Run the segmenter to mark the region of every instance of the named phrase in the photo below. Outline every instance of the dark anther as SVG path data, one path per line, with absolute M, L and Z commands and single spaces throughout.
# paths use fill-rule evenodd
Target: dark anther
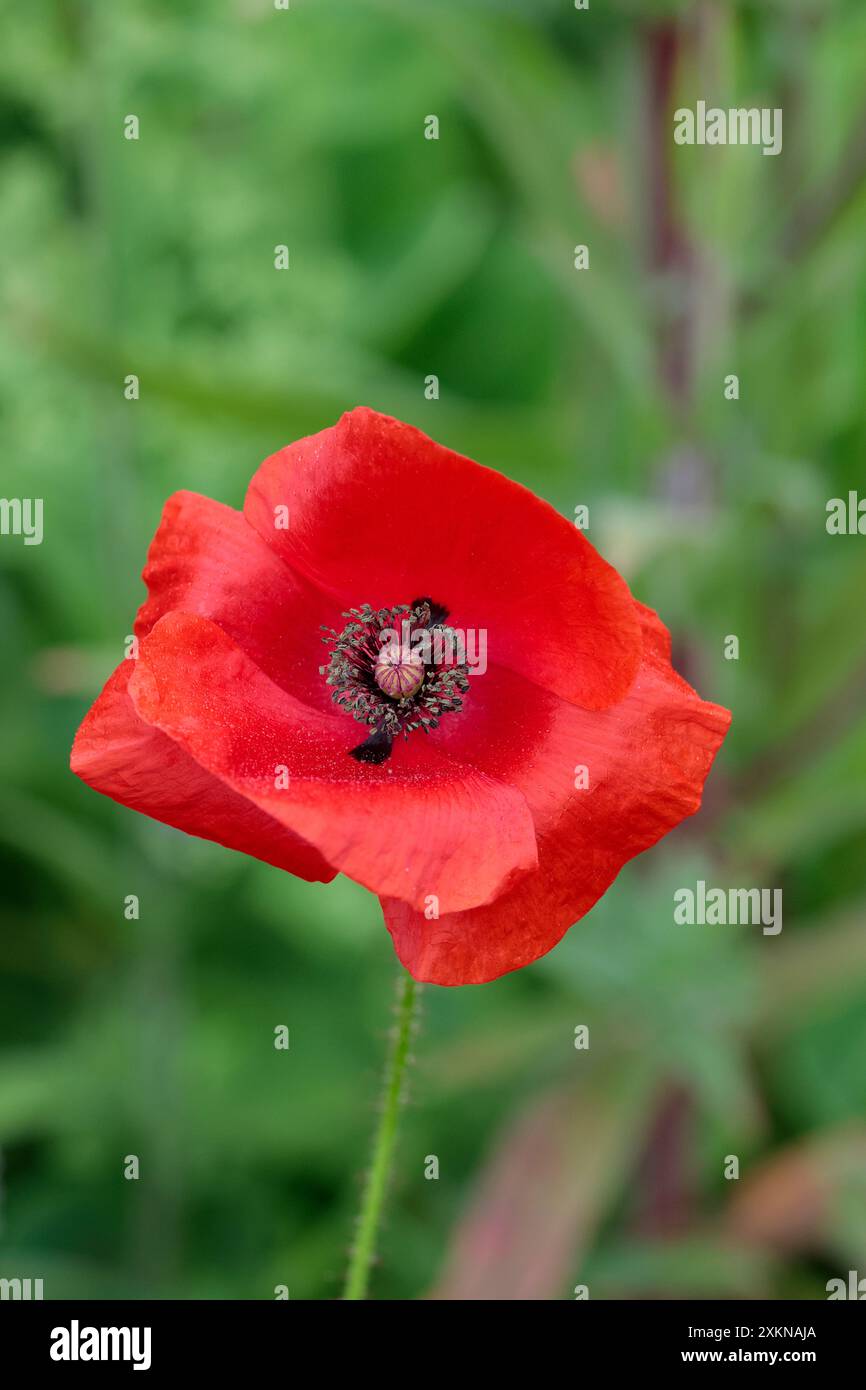
M 430 617 L 428 621 L 425 625 L 431 627 L 439 625 L 445 622 L 450 611 L 444 606 L 436 603 L 428 597 L 421 597 L 413 600 L 411 605 L 412 609 L 416 609 L 426 605 L 430 613 Z
M 390 755 L 393 741 L 391 735 L 384 729 L 377 729 L 363 742 L 349 751 L 350 756 L 358 761 L 370 764 L 379 765 L 386 761 Z

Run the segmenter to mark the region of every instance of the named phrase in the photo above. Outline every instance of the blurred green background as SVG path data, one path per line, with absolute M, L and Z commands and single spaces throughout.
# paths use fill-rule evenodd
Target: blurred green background
M 369 1143 L 397 965 L 374 898 L 345 880 L 314 886 L 148 821 L 90 792 L 67 771 L 76 723 L 121 655 L 143 589 L 138 576 L 165 497 L 187 487 L 236 506 L 262 457 L 361 402 L 398 416 L 529 485 L 569 516 L 588 503 L 591 539 L 673 629 L 678 669 L 735 717 L 700 814 L 624 872 L 600 905 L 541 963 L 485 987 L 428 989 L 374 1297 L 540 1298 L 686 1296 L 824 1298 L 827 1278 L 866 1271 L 866 539 L 826 534 L 825 503 L 862 483 L 866 425 L 866 165 L 863 0 L 596 0 L 582 13 L 568 0 L 294 0 L 286 13 L 267 0 L 48 0 L 29 6 L 3 0 L 0 107 L 4 324 L 0 338 L 3 495 L 45 498 L 45 543 L 0 537 L 3 655 L 0 823 L 0 1276 L 44 1277 L 46 1296 L 232 1298 L 337 1296 Z M 784 108 L 784 151 L 674 146 L 672 110 L 697 102 Z M 784 930 L 673 925 L 672 891 L 701 877 L 711 883 L 784 888 Z M 123 1180 L 124 1155 L 140 1156 L 140 1181 Z M 273 1050 L 275 1025 L 291 1028 L 290 1052 Z M 123 399 L 126 374 L 140 376 L 140 400 Z M 123 139 L 125 115 L 140 117 L 140 140 Z M 140 895 L 140 921 L 123 919 L 129 893 Z M 290 270 L 274 270 L 276 244 L 290 247 Z M 724 1179 L 726 1155 L 740 1156 L 740 1180 Z M 740 376 L 740 400 L 724 399 L 727 374 Z M 590 269 L 573 269 L 577 244 L 590 247 Z M 585 1022 L 592 1045 L 575 1051 L 574 1028 Z M 424 1179 L 425 1156 L 439 1157 L 439 1181 Z M 424 399 L 427 375 L 439 376 L 440 399 Z M 739 660 L 724 659 L 727 635 L 739 636 Z

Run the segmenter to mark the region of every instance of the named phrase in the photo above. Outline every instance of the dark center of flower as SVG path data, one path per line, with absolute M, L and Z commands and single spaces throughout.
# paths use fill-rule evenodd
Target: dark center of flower
M 332 648 L 329 663 L 319 669 L 333 690 L 331 699 L 372 731 L 363 743 L 346 751 L 358 761 L 379 764 L 388 759 L 395 738 L 420 728 L 428 733 L 437 727 L 442 715 L 460 709 L 469 687 L 464 647 L 457 632 L 446 625 L 447 609 L 428 598 L 419 598 L 408 604 L 377 610 L 366 604 L 342 614 L 349 620 L 341 632 L 323 626 L 323 641 Z

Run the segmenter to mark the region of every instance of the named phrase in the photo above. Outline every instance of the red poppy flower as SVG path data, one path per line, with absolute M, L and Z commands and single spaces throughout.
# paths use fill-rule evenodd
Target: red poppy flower
M 415 428 L 360 408 L 329 429 L 287 447 L 266 460 L 250 483 L 243 513 L 185 491 L 169 499 L 143 571 L 149 594 L 137 617 L 138 658 L 123 661 L 84 720 L 73 747 L 72 769 L 94 788 L 133 809 L 311 880 L 328 881 L 341 871 L 378 894 L 399 957 L 414 977 L 442 984 L 482 983 L 547 953 L 606 890 L 622 866 L 699 807 L 704 780 L 729 724 L 728 712 L 701 699 L 671 668 L 669 633 L 573 525 L 521 486 L 433 442 Z

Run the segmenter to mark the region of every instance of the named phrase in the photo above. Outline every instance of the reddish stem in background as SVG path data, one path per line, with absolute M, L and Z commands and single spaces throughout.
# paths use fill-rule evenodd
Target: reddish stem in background
M 675 20 L 645 28 L 644 43 L 647 100 L 646 153 L 648 216 L 647 236 L 650 271 L 662 294 L 662 320 L 659 332 L 659 373 L 674 404 L 682 409 L 688 404 L 691 388 L 688 305 L 692 256 L 688 240 L 677 216 L 673 168 L 673 151 L 671 118 L 676 71 L 683 46 L 683 32 Z

